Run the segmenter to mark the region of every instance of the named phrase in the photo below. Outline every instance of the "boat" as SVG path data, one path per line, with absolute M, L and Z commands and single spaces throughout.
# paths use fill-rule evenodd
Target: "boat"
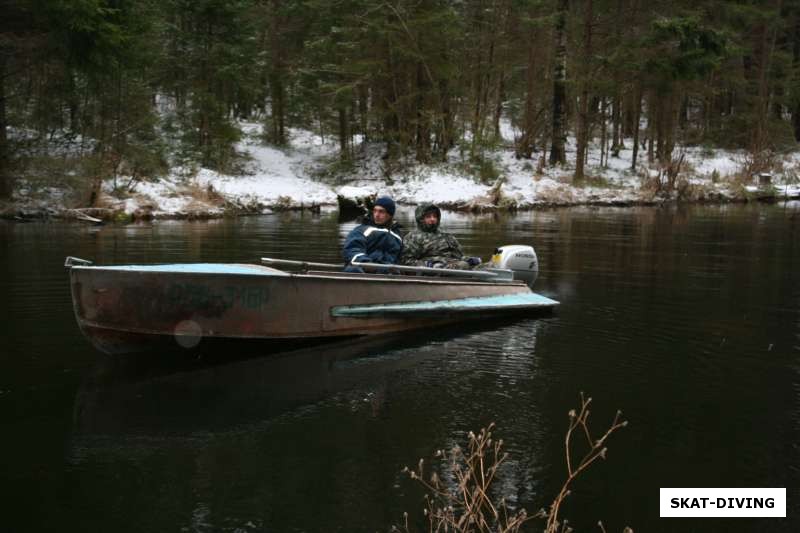
M 488 268 L 479 270 L 458 270 L 361 263 L 364 273 L 342 272 L 342 265 L 269 258 L 262 258 L 261 264 L 194 263 L 138 265 L 96 265 L 84 259 L 67 257 L 74 312 L 81 331 L 96 348 L 111 355 L 163 348 L 196 349 L 225 341 L 268 341 L 280 345 L 294 345 L 436 327 L 466 320 L 513 313 L 526 315 L 551 311 L 559 302 L 533 292 L 531 286 L 538 272 L 538 261 L 531 246 L 514 245 L 498 248 Z

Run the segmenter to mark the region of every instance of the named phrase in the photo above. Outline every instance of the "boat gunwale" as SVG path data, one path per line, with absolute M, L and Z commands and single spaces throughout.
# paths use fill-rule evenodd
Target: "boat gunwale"
M 509 280 L 501 281 L 492 279 L 488 280 L 451 277 L 447 278 L 438 278 L 434 276 L 416 275 L 381 274 L 311 271 L 303 273 L 288 272 L 276 269 L 280 274 L 249 272 L 210 272 L 168 271 L 121 269 L 111 265 L 76 265 L 70 267 L 70 270 L 112 272 L 139 275 L 206 276 L 218 276 L 281 279 L 318 279 L 342 281 L 357 281 L 403 283 L 413 283 L 425 285 L 469 285 L 492 286 L 527 286 L 523 280 Z M 251 265 L 258 267 L 262 265 Z

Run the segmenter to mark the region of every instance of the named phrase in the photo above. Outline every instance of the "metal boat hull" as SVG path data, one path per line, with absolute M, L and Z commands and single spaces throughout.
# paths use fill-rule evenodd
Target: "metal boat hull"
M 393 275 L 358 275 L 323 272 L 292 274 L 259 265 L 224 265 L 202 264 L 116 267 L 76 266 L 70 269 L 71 287 L 76 318 L 83 333 L 100 350 L 107 353 L 121 353 L 137 351 L 162 343 L 193 349 L 203 339 L 256 339 L 273 341 L 327 339 L 387 333 L 445 324 L 473 317 L 525 309 L 487 309 L 443 311 L 439 313 L 363 313 L 352 316 L 337 314 L 332 310 L 370 306 L 532 294 L 524 283 L 494 283 Z

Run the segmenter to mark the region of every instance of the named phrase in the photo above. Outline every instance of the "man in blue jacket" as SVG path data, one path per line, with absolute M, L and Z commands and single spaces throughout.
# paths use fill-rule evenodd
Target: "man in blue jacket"
M 346 238 L 343 250 L 343 254 L 346 266 L 345 271 L 363 273 L 363 269 L 356 265 L 360 262 L 365 262 L 385 264 L 397 264 L 402 250 L 402 238 L 399 232 L 399 226 L 392 221 L 396 208 L 395 202 L 389 196 L 383 196 L 376 199 L 371 215 L 366 217 L 362 224 L 353 229 Z

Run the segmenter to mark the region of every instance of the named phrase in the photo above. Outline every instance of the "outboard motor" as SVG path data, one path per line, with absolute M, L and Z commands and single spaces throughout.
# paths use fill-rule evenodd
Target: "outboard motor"
M 538 259 L 532 246 L 522 245 L 506 245 L 496 249 L 491 259 L 490 264 L 492 268 L 507 269 L 513 271 L 514 279 L 522 280 L 531 288 L 538 277 Z

